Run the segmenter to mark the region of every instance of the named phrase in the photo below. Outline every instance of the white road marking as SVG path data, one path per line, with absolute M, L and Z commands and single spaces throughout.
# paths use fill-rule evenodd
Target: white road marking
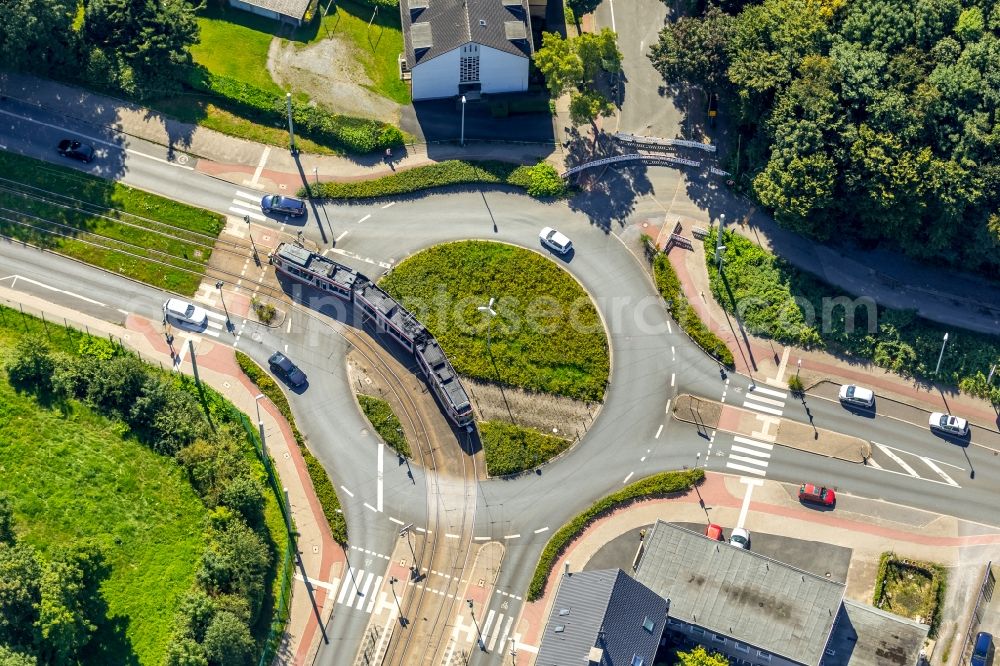
M 377 265 L 383 268 L 388 269 L 392 267 L 392 264 L 380 261 L 375 261 L 370 258 L 362 257 L 360 255 L 337 248 L 330 248 L 329 251 L 370 264 Z
M 127 316 L 129 313 L 129 312 L 123 309 L 118 308 L 117 311 L 122 314 Z
M 763 460 L 756 458 L 730 454 L 728 458 L 730 460 L 734 460 L 753 465 L 757 465 L 764 469 L 768 466 L 768 462 L 767 458 L 771 458 L 769 454 L 763 454 L 766 459 Z
M 778 416 L 782 415 L 782 410 L 772 408 L 761 405 L 746 400 L 743 402 L 743 406 L 761 412 Z
M 378 511 L 377 509 L 368 503 L 367 502 L 362 505 L 364 506 L 372 511 L 377 513 Z
M 537 529 L 533 531 L 535 532 L 533 533 L 537 534 L 545 532 L 549 530 L 548 526 Z
M 630 472 L 625 478 L 622 483 L 625 484 L 627 484 L 630 478 L 634 475 L 634 471 L 632 472 Z
M 237 197 L 245 199 L 259 205 L 263 195 L 256 193 L 249 193 L 239 190 L 238 189 L 235 193 Z
M 386 204 L 381 207 L 382 209 L 386 209 L 395 205 L 396 202 L 391 202 L 387 204 Z
M 734 441 L 745 444 L 768 450 L 768 451 L 773 450 L 773 445 L 768 443 L 762 442 L 737 435 L 734 437 Z
M 506 535 L 505 534 L 504 539 L 513 539 L 520 538 L 520 533 L 516 533 L 518 534 Z
M 383 512 L 384 467 L 384 452 L 385 446 L 383 442 L 379 443 L 377 458 L 377 508 L 378 512 Z
M 663 424 L 660 424 L 656 433 L 654 437 L 654 439 L 658 439 L 663 429 Z
M 611 18 L 612 26 L 612 31 L 616 33 L 615 20 L 614 15 L 613 0 L 609 0 L 609 6 Z
M 286 315 L 288 316 L 286 328 L 286 333 L 290 333 L 291 327 L 292 319 L 290 314 Z
M 271 146 L 266 146 L 262 154 L 250 183 L 251 187 L 256 187 L 271 150 Z
M 446 532 L 445 537 L 448 538 L 456 539 L 460 538 L 460 535 L 447 533 Z
M 760 476 L 764 476 L 766 474 L 766 470 L 762 470 L 760 469 L 734 463 L 727 462 L 725 467 L 747 473 L 755 474 Z
M 675 381 L 676 377 L 675 373 L 672 373 L 671 375 L 671 379 L 670 386 L 673 387 L 675 386 Z
M 404 525 L 405 523 L 401 520 L 397 519 L 393 517 L 389 517 L 390 521 L 400 525 Z
M 349 232 L 349 230 L 345 230 L 335 238 L 335 242 L 338 242 L 342 240 Z
M 752 449 L 747 448 L 735 445 L 734 444 L 731 448 L 732 451 L 739 453 L 744 453 L 748 455 L 755 456 L 761 458 L 770 458 L 770 454 L 763 451 Z M 735 455 L 730 457 L 735 458 Z
M 243 208 L 241 203 L 234 200 L 234 203 L 241 204 L 228 207 L 228 210 L 240 216 L 246 216 L 259 221 L 265 221 L 268 219 L 263 214 Z
M 752 400 L 759 403 L 776 406 L 777 407 L 784 407 L 786 403 L 782 400 L 777 400 L 756 395 L 749 393 L 744 396 L 748 400 Z
M 871 442 L 907 472 L 911 477 L 920 478 L 919 474 L 910 466 L 898 456 L 888 447 L 876 442 Z
M 336 584 L 327 582 L 317 579 L 310 578 L 308 581 L 309 586 L 320 587 L 328 590 L 335 593 L 337 590 Z M 298 581 L 306 582 L 306 580 L 298 571 L 293 575 Z
M 361 224 L 362 223 L 371 217 L 371 214 L 367 214 L 357 222 L 357 224 Z
M 486 536 L 474 536 L 473 539 L 475 541 L 486 541 L 490 539 L 490 537 Z
M 346 488 L 346 487 L 342 485 L 341 488 L 341 489 L 351 497 L 354 497 L 354 493 L 353 493 Z
M 747 487 L 743 500 L 740 513 L 736 527 L 739 528 L 743 528 L 749 508 L 752 493 L 755 486 L 760 484 L 760 480 L 741 479 L 741 483 L 746 483 Z
M 54 292 L 60 293 L 103 307 L 109 307 L 105 304 L 90 298 L 40 282 L 23 276 L 15 275 L 10 277 L 14 278 L 11 287 L 12 289 L 17 280 L 24 281 Z
M 667 322 L 668 330 L 669 334 L 673 335 L 672 334 L 672 327 L 669 320 Z
M 757 387 L 748 389 L 748 394 L 753 393 L 762 393 L 766 395 L 770 395 L 781 399 L 787 398 L 787 393 L 774 390 L 763 387 L 756 385 Z
M 666 403 L 665 411 L 666 415 L 670 413 L 670 409 L 671 401 L 669 398 Z
M 939 475 L 944 482 L 956 488 L 960 487 L 958 483 L 955 481 L 935 464 L 932 460 L 926 457 L 919 458 Z

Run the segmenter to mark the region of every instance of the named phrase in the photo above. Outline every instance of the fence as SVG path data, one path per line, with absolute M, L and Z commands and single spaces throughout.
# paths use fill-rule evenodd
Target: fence
M 989 562 L 986 567 L 986 572 L 974 607 L 970 624 L 962 650 L 960 654 L 960 660 L 964 658 L 972 640 L 974 633 L 981 623 L 983 618 L 984 610 L 983 606 L 991 601 L 993 591 L 995 587 L 995 578 L 992 568 L 992 562 Z
M 663 139 L 656 137 L 639 136 L 627 133 L 617 133 L 613 135 L 614 139 L 622 143 L 639 147 L 644 146 L 659 148 L 666 148 L 681 147 L 697 149 L 713 153 L 717 151 L 717 147 L 712 144 L 708 144 L 694 141 L 678 139 Z
M 575 166 L 562 173 L 560 177 L 565 178 L 587 169 L 610 164 L 631 161 L 640 161 L 649 165 L 682 165 L 696 167 L 702 166 L 700 162 L 683 158 L 660 155 L 650 155 L 634 153 L 603 158 L 590 162 Z

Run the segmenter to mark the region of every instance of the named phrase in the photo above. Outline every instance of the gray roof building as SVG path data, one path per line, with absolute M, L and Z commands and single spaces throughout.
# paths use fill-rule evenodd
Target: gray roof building
M 782 657 L 789 661 L 812 666 L 820 664 L 843 601 L 845 586 L 747 550 L 737 548 L 663 521 L 658 521 L 645 539 L 644 550 L 637 572 L 637 580 L 669 601 L 671 617 Z
M 605 666 L 648 666 L 652 664 L 665 625 L 667 604 L 666 600 L 619 569 L 597 570 L 562 575 L 535 662 L 536 666 L 571 666 L 593 664 Z
M 288 20 L 296 25 L 300 25 L 311 0 L 229 0 L 230 5 L 247 11 L 278 20 Z
M 531 36 L 527 0 L 400 0 L 400 9 L 407 61 L 410 68 L 469 43 L 475 43 L 527 58 L 531 55 Z
M 824 666 L 912 666 L 918 663 L 923 645 L 929 630 L 928 626 L 872 607 L 845 600 L 832 636 L 827 646 L 823 662 Z

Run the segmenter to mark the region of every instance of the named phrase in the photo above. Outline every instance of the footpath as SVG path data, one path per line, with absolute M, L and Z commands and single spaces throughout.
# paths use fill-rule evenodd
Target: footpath
M 294 569 L 289 619 L 276 658 L 276 664 L 309 664 L 319 644 L 321 630 L 319 616 L 326 624 L 333 607 L 331 586 L 323 582 L 342 578 L 347 559 L 344 550 L 333 539 L 301 454 L 287 422 L 275 406 L 265 398 L 257 400 L 260 391 L 239 368 L 232 347 L 198 336 L 191 336 L 200 380 L 211 386 L 252 419 L 259 409 L 259 419 L 263 423 L 267 446 L 290 507 L 297 550 L 291 562 Z M 166 342 L 162 323 L 131 314 L 126 315 L 124 325 L 120 326 L 6 287 L 0 287 L 0 301 L 14 308 L 23 307 L 25 313 L 35 315 L 44 314 L 45 320 L 63 322 L 96 335 L 113 336 L 148 362 L 192 374 L 192 362 L 188 343 L 178 334 L 172 349 Z M 232 313 L 246 318 L 250 305 L 249 299 L 226 299 Z

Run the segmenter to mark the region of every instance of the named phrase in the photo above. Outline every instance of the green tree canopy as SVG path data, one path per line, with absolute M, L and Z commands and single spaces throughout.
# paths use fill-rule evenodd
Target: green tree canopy
M 689 652 L 678 652 L 678 661 L 676 666 L 729 666 L 729 660 L 720 653 L 708 653 L 703 646 L 697 646 Z
M 616 33 L 606 28 L 597 33 L 586 33 L 568 40 L 555 33 L 543 33 L 543 45 L 534 55 L 534 62 L 546 79 L 546 84 L 552 96 L 559 96 L 568 91 L 571 95 L 570 116 L 575 124 L 594 123 L 597 117 L 610 115 L 614 109 L 612 102 L 599 89 L 599 79 L 603 73 L 615 73 L 620 70 L 622 55 L 617 46 Z

